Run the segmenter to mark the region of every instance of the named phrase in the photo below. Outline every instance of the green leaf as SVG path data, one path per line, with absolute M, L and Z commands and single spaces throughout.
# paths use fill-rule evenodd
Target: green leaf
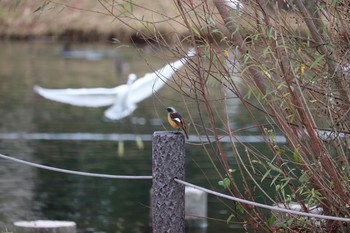
M 270 168 L 269 170 L 267 170 L 263 177 L 262 176 L 261 182 L 270 174 L 271 170 Z
M 286 223 L 287 223 L 287 226 L 291 226 L 293 224 L 294 220 L 294 218 L 290 218 Z
M 269 162 L 267 162 L 268 166 L 274 171 L 279 172 L 277 173 L 283 174 L 283 171 L 282 170 L 271 163 Z
M 209 24 L 210 25 L 215 26 L 216 25 L 215 20 L 211 17 L 206 17 Z
M 282 181 L 286 181 L 281 185 L 281 189 L 282 189 L 286 188 L 284 187 L 287 186 L 290 181 L 294 179 L 290 177 L 287 177 L 281 180 Z
M 275 176 L 271 183 L 271 187 L 274 183 L 275 185 L 276 180 L 280 177 L 280 174 L 276 175 L 278 176 Z
M 299 181 L 302 183 L 307 183 L 309 180 L 310 179 L 308 174 L 306 173 L 308 172 L 303 172 L 299 178 Z
M 249 99 L 247 100 L 251 99 L 252 95 L 253 97 L 253 90 L 249 87 L 247 92 L 245 96 L 244 95 L 244 99 Z
M 218 182 L 219 185 L 225 188 L 228 188 L 230 186 L 231 182 L 229 178 L 224 178 L 223 180 Z
M 268 225 L 271 226 L 274 224 L 277 219 L 277 217 L 273 215 L 273 216 L 270 217 L 267 222 Z
M 236 206 L 236 210 L 242 213 L 243 215 L 244 211 L 242 205 L 239 203 L 237 203 Z
M 298 163 L 302 163 L 302 160 L 301 155 L 299 149 L 296 148 L 293 152 L 293 156 L 294 162 Z
M 320 61 L 325 57 L 325 55 L 321 55 L 319 56 L 318 56 L 314 62 L 310 65 L 310 69 L 311 69 L 316 66 L 319 65 Z
M 229 169 L 229 172 L 232 173 L 236 172 L 238 170 L 236 169 Z
M 227 224 L 233 219 L 231 218 L 233 218 L 236 216 L 232 214 L 227 218 L 227 222 L 226 220 Z
M 193 27 L 191 27 L 191 28 L 195 35 L 199 38 L 201 38 L 201 34 L 199 30 L 197 28 Z

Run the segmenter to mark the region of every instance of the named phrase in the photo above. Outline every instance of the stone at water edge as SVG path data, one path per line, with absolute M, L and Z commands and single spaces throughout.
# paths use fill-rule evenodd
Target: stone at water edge
M 16 229 L 15 233 L 76 233 L 76 223 L 71 221 L 67 221 L 45 220 L 37 220 L 35 221 L 20 221 L 14 222 L 15 229 Z

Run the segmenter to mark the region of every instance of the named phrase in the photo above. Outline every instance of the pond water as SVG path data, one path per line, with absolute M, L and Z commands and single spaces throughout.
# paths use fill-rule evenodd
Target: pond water
M 165 107 L 173 104 L 174 94 L 171 88 L 166 86 L 160 91 L 158 97 L 153 97 L 141 102 L 131 118 L 127 118 L 117 122 L 108 121 L 103 118 L 104 108 L 82 108 L 49 101 L 34 93 L 33 86 L 38 85 L 49 88 L 112 87 L 126 82 L 128 73 L 132 71 L 139 76 L 152 70 L 150 65 L 156 69 L 162 67 L 166 61 L 144 49 L 142 55 L 133 48 L 91 44 L 73 45 L 75 49 L 113 50 L 116 56 L 99 59 L 75 59 L 63 58 L 57 54 L 63 45 L 45 42 L 29 41 L 16 43 L 4 42 L 0 43 L 0 153 L 10 156 L 50 166 L 88 172 L 121 175 L 151 175 L 151 136 L 154 131 L 165 130 L 161 123 L 166 121 Z M 0 232 L 12 228 L 13 221 L 46 219 L 76 221 L 78 232 L 149 232 L 149 205 L 151 180 L 126 180 L 104 179 L 63 174 L 31 167 L 0 159 Z M 200 146 L 186 145 L 186 181 L 210 188 L 209 181 L 217 188 L 218 176 Z M 207 233 L 220 232 L 241 232 L 237 225 L 227 225 L 226 220 L 230 214 L 226 205 L 233 204 L 208 195 L 208 224 Z M 143 135 L 143 150 L 134 139 L 134 135 Z M 124 68 L 116 72 L 116 62 Z

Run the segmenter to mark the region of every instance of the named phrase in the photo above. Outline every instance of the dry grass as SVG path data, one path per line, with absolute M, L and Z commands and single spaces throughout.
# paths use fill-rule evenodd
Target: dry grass
M 2 38 L 17 39 L 24 39 L 40 37 L 48 37 L 52 39 L 63 39 L 92 41 L 116 38 L 123 43 L 129 42 L 131 37 L 139 37 L 138 31 L 151 37 L 156 34 L 164 36 L 164 39 L 171 42 L 175 39 L 180 39 L 190 34 L 173 0 L 156 0 L 152 1 L 138 0 L 103 0 L 97 1 L 93 0 L 75 1 L 63 0 L 47 1 L 41 0 L 21 1 L 6 0 L 0 0 L 0 35 Z M 209 7 L 211 12 L 219 17 L 215 19 L 220 21 L 220 17 L 216 9 L 211 1 L 205 2 L 198 0 L 192 0 L 197 7 L 195 11 L 189 12 L 189 16 L 196 18 L 195 13 L 200 13 L 203 6 Z M 247 17 L 236 18 L 247 32 L 250 33 L 256 29 L 252 23 L 253 18 Z M 297 25 L 293 16 L 278 16 L 277 20 L 281 20 L 281 17 L 289 22 L 291 29 L 295 30 L 296 25 L 300 30 L 300 25 Z M 254 15 L 253 6 L 245 6 L 246 15 Z M 221 30 L 225 31 L 223 27 Z
M 172 0 L 166 0 L 146 1 L 133 1 L 133 7 L 127 1 L 97 1 L 93 0 L 75 1 L 62 0 L 52 1 L 44 6 L 44 0 L 21 1 L 16 6 L 16 1 L 2 0 L 0 3 L 0 35 L 4 38 L 25 38 L 43 36 L 49 36 L 55 39 L 61 39 L 67 37 L 74 37 L 72 39 L 96 40 L 114 37 L 122 41 L 128 40 L 131 35 L 135 35 L 137 31 L 141 32 L 157 30 L 166 33 L 174 32 L 174 28 L 180 34 L 184 34 L 187 29 L 181 25 L 181 18 L 177 22 L 178 14 L 177 9 Z M 147 21 L 156 22 L 153 26 Z M 43 5 L 43 9 L 38 9 Z M 119 16 L 117 20 L 115 16 Z

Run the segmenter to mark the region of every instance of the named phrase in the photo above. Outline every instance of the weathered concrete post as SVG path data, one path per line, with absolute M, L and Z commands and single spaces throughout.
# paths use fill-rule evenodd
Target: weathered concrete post
M 172 179 L 177 178 L 183 180 L 185 179 L 185 158 L 184 145 L 185 139 L 183 134 L 175 132 L 163 132 L 158 131 L 153 133 L 152 158 L 152 173 L 153 177 L 152 194 L 152 219 L 153 233 L 185 233 L 185 187 Z

